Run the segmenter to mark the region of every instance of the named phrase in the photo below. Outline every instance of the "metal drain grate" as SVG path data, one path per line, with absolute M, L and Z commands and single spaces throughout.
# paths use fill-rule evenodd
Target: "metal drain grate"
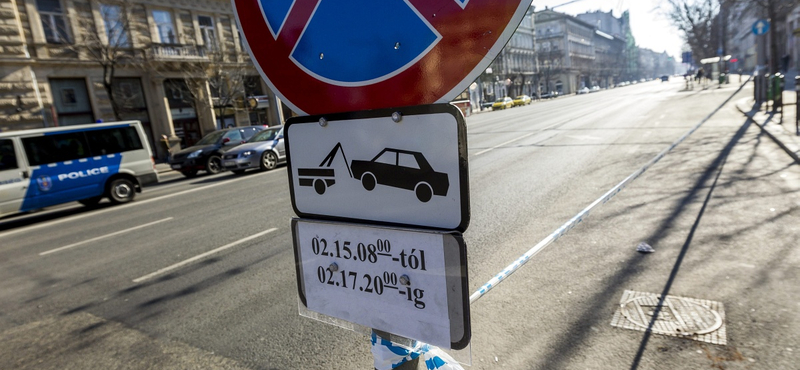
M 683 338 L 719 345 L 726 345 L 725 313 L 723 304 L 719 302 L 672 296 L 666 296 L 651 330 L 654 333 Z M 626 290 L 612 319 L 611 326 L 640 331 L 646 331 L 649 327 L 659 303 L 660 295 Z

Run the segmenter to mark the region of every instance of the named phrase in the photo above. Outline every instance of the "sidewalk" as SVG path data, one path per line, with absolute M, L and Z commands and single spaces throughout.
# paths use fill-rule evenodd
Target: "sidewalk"
M 168 163 L 156 163 L 155 166 L 156 171 L 158 174 L 162 174 L 173 171 Z
M 780 146 L 800 165 L 800 133 L 797 129 L 796 124 L 797 111 L 796 104 L 796 93 L 787 89 L 783 93 L 784 106 L 783 107 L 783 114 L 771 112 L 772 108 L 770 104 L 770 112 L 766 112 L 766 104 L 757 107 L 752 96 L 740 99 L 735 102 L 736 108 L 746 116 L 750 118 L 769 136 Z

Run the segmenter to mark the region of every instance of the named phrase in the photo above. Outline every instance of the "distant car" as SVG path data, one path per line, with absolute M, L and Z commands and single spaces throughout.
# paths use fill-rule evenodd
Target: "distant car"
M 526 95 L 521 95 L 516 97 L 513 101 L 514 106 L 522 106 L 531 104 L 532 100 L 530 96 Z
M 498 99 L 492 105 L 493 110 L 512 108 L 514 104 L 513 100 L 509 97 L 506 97 Z
M 447 173 L 435 172 L 422 153 L 396 149 L 386 148 L 370 161 L 358 160 L 353 160 L 350 167 L 352 171 L 353 178 L 360 180 L 365 190 L 372 191 L 377 184 L 414 191 L 418 200 L 424 203 L 429 201 L 433 195 L 446 196 L 449 188 L 449 181 Z
M 590 89 L 590 93 L 592 93 L 597 92 L 601 90 L 600 87 L 595 85 L 596 86 L 594 86 Z
M 590 90 L 588 87 L 584 87 L 580 89 L 579 89 L 577 93 L 580 94 L 587 94 L 591 91 Z
M 661 81 L 664 82 L 668 82 L 670 77 L 668 75 L 664 75 L 660 77 Z
M 548 99 L 555 98 L 559 96 L 559 93 L 556 91 L 551 91 L 553 92 L 548 92 L 544 93 L 541 95 L 541 99 Z
M 193 146 L 181 150 L 171 155 L 169 162 L 172 169 L 179 171 L 185 176 L 190 178 L 196 176 L 199 170 L 205 171 L 210 174 L 215 174 L 224 170 L 221 163 L 222 152 L 222 148 L 240 145 L 257 133 L 264 129 L 264 126 L 246 126 L 215 131 L 208 134 Z
M 244 144 L 224 150 L 222 158 L 222 165 L 226 170 L 230 170 L 235 174 L 242 174 L 249 169 L 260 169 L 266 171 L 274 169 L 278 164 L 286 162 L 286 154 L 283 136 L 283 126 L 279 127 L 270 127 L 254 135 Z

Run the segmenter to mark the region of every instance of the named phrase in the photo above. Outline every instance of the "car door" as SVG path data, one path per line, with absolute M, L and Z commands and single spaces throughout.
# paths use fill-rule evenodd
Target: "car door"
M 275 141 L 276 139 L 275 149 L 278 153 L 281 160 L 285 159 L 285 150 L 284 137 L 284 133 L 283 129 L 281 129 L 276 136 Z
M 10 138 L 5 139 L 0 139 L 0 216 L 6 215 L 18 212 L 20 209 L 29 185 L 29 173 L 23 165 L 20 155 L 22 153 L 19 147 L 19 143 Z

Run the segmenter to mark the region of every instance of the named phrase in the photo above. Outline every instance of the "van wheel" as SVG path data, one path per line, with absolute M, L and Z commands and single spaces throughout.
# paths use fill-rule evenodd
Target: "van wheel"
M 186 177 L 189 178 L 193 178 L 197 176 L 198 171 L 196 170 L 188 170 L 186 171 L 181 171 L 181 174 Z
M 100 201 L 101 201 L 103 197 L 101 196 L 96 196 L 98 197 L 93 197 L 80 200 L 78 202 L 87 207 L 92 207 L 97 206 Z
M 206 167 L 206 171 L 210 174 L 217 174 L 221 172 L 222 170 L 221 162 L 221 158 L 217 155 L 213 155 L 207 160 Z
M 131 180 L 124 178 L 119 178 L 110 182 L 107 190 L 110 201 L 114 204 L 122 204 L 131 202 L 135 196 L 135 188 L 133 183 Z

